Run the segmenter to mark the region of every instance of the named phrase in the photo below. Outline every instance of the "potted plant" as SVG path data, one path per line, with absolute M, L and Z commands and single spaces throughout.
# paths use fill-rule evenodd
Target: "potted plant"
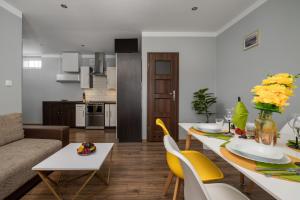
M 214 95 L 214 93 L 212 93 L 208 92 L 209 89 L 207 88 L 203 88 L 205 89 L 201 89 L 195 92 L 194 92 L 192 104 L 193 108 L 196 112 L 197 114 L 201 115 L 205 115 L 206 119 L 206 124 L 207 122 L 208 124 L 210 116 L 215 113 L 213 113 L 209 110 L 212 105 L 216 103 L 216 99 L 217 99 Z

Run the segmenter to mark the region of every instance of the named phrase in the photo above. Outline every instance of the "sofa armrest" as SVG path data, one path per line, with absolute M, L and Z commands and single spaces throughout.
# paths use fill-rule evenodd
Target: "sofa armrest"
M 61 141 L 63 147 L 69 144 L 69 127 L 67 126 L 52 126 L 32 125 L 25 125 L 23 126 L 24 132 L 24 137 L 27 138 L 46 139 L 56 139 Z

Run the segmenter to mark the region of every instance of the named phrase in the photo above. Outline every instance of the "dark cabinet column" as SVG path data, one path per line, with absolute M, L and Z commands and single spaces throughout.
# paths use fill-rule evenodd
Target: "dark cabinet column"
M 117 119 L 117 134 L 120 142 L 139 142 L 142 140 L 141 125 L 141 54 L 137 53 L 118 53 L 117 56 Z

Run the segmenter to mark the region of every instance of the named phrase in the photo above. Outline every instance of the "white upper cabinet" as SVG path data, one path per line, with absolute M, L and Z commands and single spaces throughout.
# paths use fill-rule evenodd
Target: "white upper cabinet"
M 117 81 L 116 76 L 116 67 L 107 67 L 107 89 L 114 90 L 116 90 Z
M 92 88 L 92 84 L 93 78 L 91 74 L 91 68 L 88 66 L 82 66 L 80 69 L 80 85 L 82 89 Z
M 66 53 L 62 53 L 62 70 L 65 72 L 79 72 L 79 53 L 75 52 L 64 52 Z

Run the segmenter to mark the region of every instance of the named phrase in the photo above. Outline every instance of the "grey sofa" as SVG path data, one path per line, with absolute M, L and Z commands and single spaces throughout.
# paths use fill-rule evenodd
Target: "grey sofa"
M 61 148 L 68 143 L 69 127 L 55 127 L 33 126 L 23 126 L 22 117 L 20 113 L 13 113 L 15 114 L 0 115 L 0 189 L 0 199 L 16 199 L 18 198 L 30 189 L 30 180 L 36 177 L 36 173 L 31 170 L 33 166 L 37 164 Z

